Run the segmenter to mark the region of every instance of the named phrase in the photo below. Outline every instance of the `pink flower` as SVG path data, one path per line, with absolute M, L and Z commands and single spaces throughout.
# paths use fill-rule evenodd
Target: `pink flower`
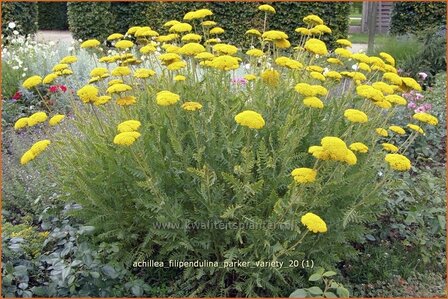
M 419 72 L 418 74 L 421 79 L 424 80 L 429 76 L 427 74 L 423 72 Z
M 416 93 L 415 96 L 416 100 L 420 100 L 424 98 L 424 96 L 422 94 L 418 93 Z
M 415 102 L 409 102 L 407 107 L 410 109 L 415 109 L 416 107 L 416 106 Z
M 239 77 L 241 78 L 235 78 L 231 80 L 231 83 L 237 85 L 244 85 L 242 86 L 246 85 L 247 81 L 246 79 Z

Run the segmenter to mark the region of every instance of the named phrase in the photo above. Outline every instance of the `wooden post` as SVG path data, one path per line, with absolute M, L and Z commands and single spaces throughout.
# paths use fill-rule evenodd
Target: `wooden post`
M 367 53 L 370 54 L 373 52 L 374 48 L 374 38 L 376 30 L 377 20 L 377 14 L 378 2 L 369 2 L 368 5 L 368 34 L 368 44 Z

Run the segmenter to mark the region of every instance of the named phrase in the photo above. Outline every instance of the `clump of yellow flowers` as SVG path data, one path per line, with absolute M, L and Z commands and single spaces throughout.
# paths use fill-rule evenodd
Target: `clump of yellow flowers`
M 425 133 L 422 126 L 439 124 L 437 118 L 427 113 L 415 113 L 412 123 L 401 126 L 391 123 L 392 114 L 400 112 L 406 101 L 400 94 L 412 90 L 420 91 L 421 87 L 413 78 L 399 76 L 394 60 L 390 54 L 382 52 L 377 56 L 369 56 L 364 53 L 352 53 L 350 40 L 336 39 L 335 47 L 325 44 L 323 37 L 333 33 L 321 17 L 312 14 L 305 17 L 295 31 L 295 45 L 290 36 L 277 28 L 269 28 L 268 20 L 278 12 L 272 5 L 262 4 L 257 9 L 265 15 L 263 28 L 248 28 L 245 35 L 252 43 L 248 50 L 221 40 L 227 28 L 222 28 L 208 8 L 187 12 L 182 20 L 169 20 L 159 30 L 143 24 L 132 27 L 126 32 L 111 34 L 106 40 L 113 45 L 110 52 L 101 48 L 106 44 L 94 39 L 81 42 L 81 48 L 93 56 L 97 63 L 90 71 L 90 79 L 76 91 L 76 100 L 84 105 L 85 110 L 76 110 L 79 117 L 89 115 L 91 120 L 88 137 L 115 150 L 134 153 L 130 156 L 152 183 L 152 171 L 141 160 L 145 151 L 158 149 L 157 154 L 176 154 L 158 164 L 162 165 L 171 159 L 182 157 L 176 165 L 184 165 L 175 175 L 186 173 L 193 165 L 200 167 L 204 178 L 206 166 L 227 158 L 227 163 L 236 163 L 235 152 L 257 152 L 262 145 L 283 158 L 273 157 L 265 161 L 257 156 L 253 165 L 266 162 L 273 174 L 280 169 L 279 177 L 287 177 L 291 184 L 289 188 L 291 197 L 297 196 L 297 202 L 308 199 L 301 196 L 317 185 L 331 182 L 337 170 L 343 169 L 342 174 L 359 166 L 372 164 L 375 157 L 380 156 L 381 165 L 396 171 L 409 171 L 413 163 L 404 155 L 414 139 Z M 71 65 L 77 62 L 76 56 L 63 57 L 50 73 L 32 76 L 23 82 L 23 87 L 33 91 L 42 84 L 51 84 L 73 74 Z M 318 215 L 308 212 L 301 217 L 301 222 L 312 233 L 327 233 L 327 223 Z M 48 117 L 47 112 L 38 112 L 27 117 L 18 119 L 13 127 L 17 130 L 44 124 Z M 23 154 L 20 162 L 25 165 L 42 153 L 51 143 L 50 139 L 39 141 Z M 250 169 L 242 171 L 240 165 L 231 165 L 228 171 L 242 176 L 256 172 Z M 209 155 L 207 148 L 219 145 L 226 150 L 218 156 Z M 54 114 L 49 121 L 50 127 L 59 124 L 64 118 L 64 114 Z M 246 180 L 242 180 L 245 190 L 257 190 Z M 194 148 L 191 162 L 185 155 L 190 147 Z M 408 138 L 401 145 L 396 137 L 409 134 Z M 302 154 L 303 160 L 294 159 L 295 154 Z M 134 147 L 139 148 L 139 156 L 132 151 Z M 280 200 L 275 208 L 282 208 Z

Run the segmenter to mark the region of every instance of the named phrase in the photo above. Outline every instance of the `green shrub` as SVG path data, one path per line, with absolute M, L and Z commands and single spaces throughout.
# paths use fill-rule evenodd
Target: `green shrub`
M 148 2 L 115 2 L 115 1 L 111 3 L 111 11 L 114 18 L 113 27 L 114 25 L 114 31 L 124 33 L 132 26 L 146 26 L 148 23 L 146 16 Z
M 40 30 L 68 30 L 67 7 L 67 2 L 38 2 L 38 26 Z
M 28 35 L 36 33 L 38 28 L 38 9 L 37 2 L 1 2 L 2 10 L 2 34 L 7 36 L 11 35 L 13 30 L 8 28 L 9 22 L 14 22 L 17 26 L 13 29 L 18 31 L 23 35 Z
M 82 40 L 93 38 L 102 39 L 106 38 L 109 34 L 113 33 L 114 25 L 113 26 L 114 17 L 111 11 L 111 2 L 67 2 L 67 11 L 69 28 L 75 39 L 84 39 Z
M 401 35 L 399 34 L 413 33 L 430 28 L 431 27 L 446 24 L 446 2 L 427 2 L 396 2 L 395 1 L 391 19 L 391 26 L 390 33 Z
M 419 72 L 424 72 L 428 74 L 431 81 L 430 83 L 433 83 L 433 78 L 437 73 L 446 71 L 446 29 L 443 27 L 433 27 L 418 33 L 417 37 L 422 45 L 413 55 L 409 55 L 403 62 L 403 68 L 404 72 L 413 77 L 417 78 Z

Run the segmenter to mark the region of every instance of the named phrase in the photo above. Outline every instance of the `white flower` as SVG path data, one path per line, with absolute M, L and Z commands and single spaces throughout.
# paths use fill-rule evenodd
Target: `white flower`
M 249 70 L 251 67 L 249 63 L 247 64 L 245 64 L 244 68 L 247 70 Z
M 23 72 L 22 77 L 26 77 L 26 73 L 24 73 Z
M 352 69 L 356 71 L 357 69 L 358 71 L 358 64 L 354 64 L 353 66 L 352 64 Z
M 16 30 L 14 30 L 13 33 L 15 35 L 19 35 L 19 32 Z
M 13 66 L 12 69 L 14 70 L 18 70 L 19 68 L 19 66 Z
M 14 29 L 16 27 L 16 23 L 14 22 L 10 22 L 8 25 L 8 26 L 10 29 Z
M 48 46 L 54 46 L 55 44 L 55 42 L 54 41 L 50 41 L 48 44 L 50 45 Z

